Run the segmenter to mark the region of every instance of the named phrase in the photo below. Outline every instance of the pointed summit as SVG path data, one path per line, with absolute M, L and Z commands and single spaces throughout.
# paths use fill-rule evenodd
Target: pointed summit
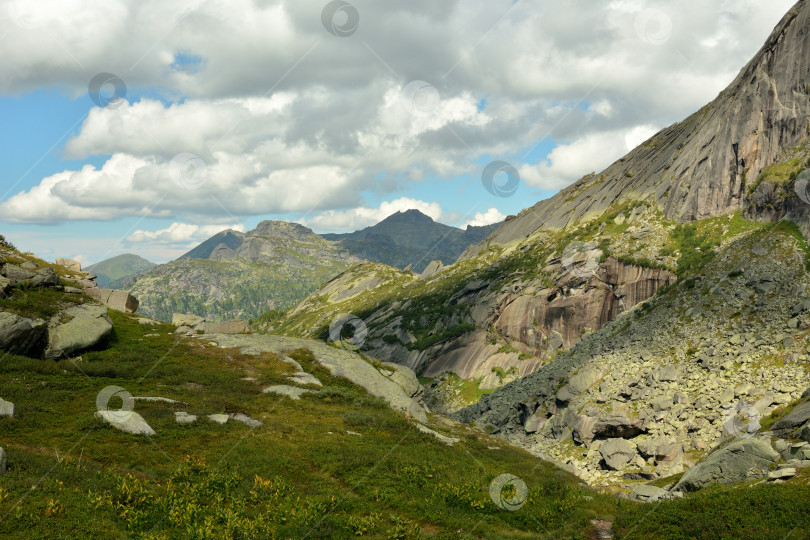
M 749 191 L 763 169 L 777 160 L 783 152 L 805 142 L 810 124 L 810 1 L 800 0 L 782 19 L 764 45 L 730 85 L 713 101 L 682 122 L 664 129 L 599 174 L 588 175 L 551 198 L 543 201 L 503 224 L 489 239 L 496 243 L 505 243 L 528 235 L 540 228 L 560 228 L 599 215 L 614 204 L 633 200 L 654 202 L 669 218 L 691 221 L 725 214 L 748 206 Z

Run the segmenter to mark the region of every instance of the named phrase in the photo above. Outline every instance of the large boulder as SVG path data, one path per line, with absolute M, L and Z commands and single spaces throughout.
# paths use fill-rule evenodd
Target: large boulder
M 433 276 L 442 270 L 444 266 L 441 261 L 435 260 L 428 264 L 428 265 L 422 273 L 418 277 L 418 279 L 423 280 Z
M 420 396 L 424 393 L 424 389 L 419 382 L 417 377 L 413 370 L 405 366 L 393 363 L 383 362 L 380 372 L 384 375 L 401 386 L 407 395 L 414 397 Z
M 599 451 L 609 469 L 618 470 L 625 466 L 638 456 L 635 444 L 624 439 L 618 438 L 606 440 L 600 447 Z
M 602 378 L 602 373 L 595 368 L 585 368 L 571 378 L 568 383 L 564 387 L 560 389 L 556 396 L 559 401 L 564 402 L 568 402 L 592 386 Z
M 61 285 L 61 278 L 55 273 L 53 269 L 47 267 L 39 270 L 37 272 L 31 280 L 32 284 L 36 286 L 53 287 Z
M 39 356 L 46 349 L 48 338 L 48 327 L 44 320 L 37 319 L 29 319 L 10 312 L 0 312 L 0 349 L 9 352 L 31 356 Z
M 772 429 L 775 432 L 797 428 L 810 421 L 810 400 L 796 405 L 791 412 L 773 424 Z
M 106 410 L 96 412 L 95 416 L 119 430 L 134 435 L 153 435 L 156 433 L 143 418 L 141 415 L 133 411 L 115 411 Z
M 205 333 L 228 334 L 240 334 L 251 333 L 252 331 L 248 323 L 242 320 L 236 319 L 234 320 L 225 321 L 217 323 L 206 323 L 202 325 L 202 328 Z
M 674 489 L 678 491 L 693 492 L 713 483 L 727 484 L 766 477 L 769 467 L 780 461 L 780 456 L 771 446 L 769 440 L 758 438 L 744 438 L 734 440 L 714 452 L 701 462 L 687 471 L 682 477 Z
M 81 272 L 81 263 L 73 259 L 65 258 L 57 258 L 55 261 L 56 264 L 64 267 L 72 271 L 77 272 Z
M 611 416 L 599 420 L 593 427 L 593 434 L 595 437 L 614 438 L 632 438 L 645 432 L 642 422 L 638 420 L 634 421 L 630 420 L 626 415 L 620 414 Z
M 196 315 L 190 314 L 186 314 L 174 313 L 172 317 L 172 324 L 176 326 L 187 326 L 193 328 L 205 322 L 205 318 Z
M 4 400 L 0 397 L 0 417 L 4 416 L 9 417 L 13 417 L 15 408 L 13 403 Z
M 35 273 L 31 271 L 9 263 L 4 266 L 3 275 L 10 281 L 13 286 L 31 279 L 35 276 Z
M 85 290 L 88 295 L 98 300 L 111 309 L 127 313 L 135 313 L 139 306 L 139 301 L 127 291 L 122 290 L 104 289 L 96 287 L 92 287 Z
M 646 484 L 635 487 L 630 494 L 630 498 L 644 502 L 654 502 L 666 498 L 668 493 L 665 489 Z
M 0 276 L 0 297 L 7 296 L 13 287 L 11 281 L 7 278 L 3 276 Z
M 45 353 L 46 358 L 60 358 L 97 345 L 111 333 L 113 327 L 105 306 L 96 304 L 85 304 L 70 307 L 54 317 L 50 323 L 49 342 L 48 347 Z M 66 319 L 68 322 L 59 322 Z

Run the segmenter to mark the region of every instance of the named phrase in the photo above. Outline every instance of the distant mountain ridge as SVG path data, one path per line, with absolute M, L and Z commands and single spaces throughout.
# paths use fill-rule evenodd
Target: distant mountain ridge
M 96 281 L 100 287 L 114 289 L 123 287 L 127 281 L 141 273 L 145 272 L 158 265 L 135 254 L 122 254 L 99 262 L 88 266 L 83 270 L 98 275 Z
M 218 233 L 172 262 L 151 268 L 139 275 L 137 281 L 129 277 L 124 284 L 140 301 L 140 313 L 163 320 L 170 320 L 173 312 L 192 313 L 212 319 L 241 318 L 255 318 L 269 310 L 286 308 L 295 305 L 324 282 L 363 260 L 370 260 L 403 269 L 411 264 L 414 272 L 420 272 L 434 259 L 450 265 L 470 245 L 483 241 L 498 226 L 470 227 L 464 230 L 438 223 L 416 209 L 394 214 L 378 224 L 354 233 L 334 235 L 319 235 L 303 225 L 279 221 L 261 221 L 254 230 L 246 232 L 227 230 Z
M 403 269 L 409 265 L 413 265 L 413 271 L 420 272 L 433 260 L 439 260 L 446 265 L 455 262 L 468 246 L 481 242 L 500 225 L 498 224 L 479 227 L 469 226 L 464 230 L 439 223 L 421 212 L 413 209 L 402 212 L 397 212 L 375 225 L 352 233 L 342 234 L 323 234 L 322 237 L 328 240 L 339 242 L 342 248 L 356 256 L 374 262 L 378 262 Z
M 297 224 L 274 221 L 263 221 L 253 230 L 245 233 L 229 230 L 219 233 L 174 261 L 154 268 L 142 275 L 130 288 L 130 292 L 140 300 L 140 314 L 168 321 L 174 312 L 191 313 L 214 320 L 234 318 L 250 319 L 272 309 L 283 309 L 296 303 L 323 282 L 360 261 L 335 243 L 325 240 L 307 228 Z

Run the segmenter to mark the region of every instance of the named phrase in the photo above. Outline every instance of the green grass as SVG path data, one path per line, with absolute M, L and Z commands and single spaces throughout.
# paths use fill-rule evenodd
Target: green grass
M 619 515 L 614 525 L 616 538 L 635 539 L 661 538 L 674 539 L 807 538 L 807 533 L 810 529 L 810 485 L 792 483 L 779 485 L 763 485 L 748 487 L 708 488 L 681 500 L 626 509 Z
M 12 312 L 24 317 L 47 319 L 55 315 L 62 309 L 71 305 L 77 305 L 82 303 L 88 298 L 83 295 L 69 294 L 48 288 L 20 285 L 13 289 L 10 297 L 0 298 L 0 310 Z
M 0 363 L 0 384 L 4 398 L 16 403 L 16 417 L 0 419 L 3 446 L 9 455 L 9 470 L 0 482 L 0 538 L 73 538 L 77 537 L 198 538 L 335 537 L 366 536 L 404 538 L 422 535 L 442 537 L 584 537 L 593 518 L 610 518 L 628 503 L 585 489 L 578 480 L 521 450 L 508 447 L 459 425 L 448 433 L 462 439 L 453 449 L 414 429 L 406 419 L 363 390 L 317 366 L 308 349 L 288 353 L 324 383 L 323 389 L 296 402 L 261 393 L 262 386 L 281 383 L 291 368 L 273 355 L 249 356 L 171 334 L 171 327 L 140 325 L 127 315 L 111 313 L 116 328 L 109 349 L 84 353 L 80 363 L 44 361 L 9 354 Z M 131 436 L 117 431 L 94 418 L 98 391 L 110 385 L 120 386 L 136 396 L 161 396 L 183 401 L 185 405 L 136 402 L 136 409 L 158 433 L 151 438 Z M 501 510 L 490 501 L 488 487 L 494 476 L 506 472 L 520 476 L 530 488 L 528 502 L 518 513 Z M 180 409 L 199 415 L 241 411 L 266 423 L 255 430 L 233 421 L 221 426 L 202 419 L 190 426 L 176 426 L 172 413 Z

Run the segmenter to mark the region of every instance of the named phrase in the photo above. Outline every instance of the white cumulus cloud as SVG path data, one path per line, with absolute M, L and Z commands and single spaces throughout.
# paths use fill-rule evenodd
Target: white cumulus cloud
M 466 223 L 463 228 L 470 226 L 484 226 L 489 225 L 503 221 L 507 217 L 495 208 L 491 208 L 483 213 L 476 213 L 473 218 Z
M 330 210 L 304 221 L 309 227 L 318 232 L 350 232 L 374 225 L 397 212 L 402 212 L 413 209 L 417 210 L 437 221 L 442 217 L 442 210 L 439 202 L 427 202 L 410 198 L 400 198 L 395 200 L 383 202 L 376 208 L 360 207 L 344 211 L 338 211 Z
M 246 230 L 245 226 L 241 224 L 225 225 L 200 225 L 175 222 L 168 227 L 157 231 L 137 230 L 126 237 L 126 241 L 132 243 L 167 244 L 177 244 L 193 242 L 201 242 L 225 230 L 235 230 L 241 232 Z
M 524 165 L 519 171 L 521 179 L 532 186 L 548 190 L 559 190 L 585 175 L 592 172 L 599 172 L 656 133 L 656 129 L 651 126 L 636 126 L 627 131 L 623 131 L 589 134 L 568 144 L 559 145 L 550 153 L 547 159 L 536 165 Z

